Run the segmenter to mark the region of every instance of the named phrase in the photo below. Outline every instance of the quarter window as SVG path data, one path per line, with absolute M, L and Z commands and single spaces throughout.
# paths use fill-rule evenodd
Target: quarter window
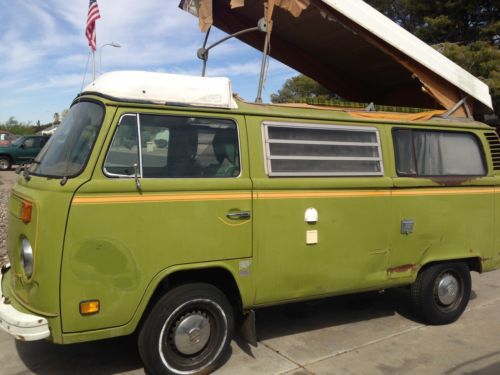
M 379 135 L 376 128 L 327 125 L 323 126 L 300 124 L 264 123 L 264 129 L 267 169 L 269 176 L 378 176 L 383 175 L 383 169 Z
M 399 176 L 421 177 L 430 176 L 481 176 L 487 174 L 481 147 L 476 136 L 471 133 L 401 129 L 393 130 L 393 136 L 395 151 L 397 172 Z
M 123 115 L 114 137 L 104 165 L 104 170 L 107 175 L 113 177 L 132 177 L 137 167 L 142 177 L 147 178 L 192 178 L 235 177 L 240 174 L 240 168 L 238 135 L 236 125 L 233 121 L 228 120 L 171 116 L 147 115 Z

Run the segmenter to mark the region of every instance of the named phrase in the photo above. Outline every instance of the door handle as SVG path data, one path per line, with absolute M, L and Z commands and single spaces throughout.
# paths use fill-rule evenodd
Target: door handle
M 250 211 L 240 211 L 238 212 L 228 212 L 226 215 L 227 218 L 234 220 L 246 220 L 251 218 L 251 214 Z

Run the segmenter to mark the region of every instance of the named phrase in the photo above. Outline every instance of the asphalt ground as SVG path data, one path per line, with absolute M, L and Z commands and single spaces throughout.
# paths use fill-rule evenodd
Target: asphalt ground
M 422 323 L 411 310 L 408 291 L 404 289 L 389 290 L 383 293 L 368 293 L 357 295 L 337 297 L 304 303 L 298 303 L 257 310 L 257 330 L 259 342 L 256 348 L 249 345 L 238 335 L 232 343 L 231 352 L 217 374 L 291 374 L 295 375 L 312 374 L 418 374 L 435 375 L 481 374 L 500 375 L 500 270 L 480 275 L 473 273 L 473 290 L 468 308 L 457 322 L 444 326 L 428 326 Z M 87 343 L 59 346 L 45 341 L 31 342 L 18 341 L 0 331 L 0 375 L 29 374 L 145 374 L 136 346 L 136 338 L 132 336 Z M 13 172 L 7 172 L 8 177 L 2 173 L 0 189 L 5 188 L 5 182 L 15 180 Z
M 500 271 L 479 275 L 473 273 L 473 292 L 469 306 L 461 318 L 455 323 L 444 326 L 425 326 L 412 314 L 406 290 L 392 290 L 381 294 L 371 293 L 354 296 L 337 297 L 311 302 L 293 304 L 257 310 L 257 328 L 259 339 L 257 348 L 251 347 L 238 336 L 232 343 L 231 352 L 225 363 L 216 374 L 291 374 L 295 375 L 314 374 L 445 374 L 449 375 L 468 374 L 500 375 Z M 19 342 L 4 333 L 0 333 L 0 374 L 145 374 L 136 347 L 136 341 L 134 336 L 66 346 L 59 346 L 44 341 L 34 342 Z

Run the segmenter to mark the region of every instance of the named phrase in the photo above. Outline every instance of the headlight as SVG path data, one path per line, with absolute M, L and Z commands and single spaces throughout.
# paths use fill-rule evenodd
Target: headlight
M 24 272 L 27 278 L 31 277 L 33 273 L 33 251 L 30 243 L 28 239 L 24 237 L 23 236 L 21 243 L 20 262 L 23 268 L 24 268 Z

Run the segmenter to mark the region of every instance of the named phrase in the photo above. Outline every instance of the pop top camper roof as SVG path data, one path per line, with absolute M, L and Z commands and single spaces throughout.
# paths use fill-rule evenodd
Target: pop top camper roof
M 131 71 L 118 71 L 103 74 L 85 88 L 82 93 L 102 95 L 120 101 L 136 101 L 149 103 L 221 108 L 234 109 L 238 107 L 233 97 L 231 83 L 228 78 L 218 77 L 203 77 L 151 72 Z
M 212 24 L 227 33 L 232 34 L 256 26 L 263 16 L 270 26 L 270 56 L 306 75 L 348 100 L 400 106 L 414 106 L 449 110 L 453 116 L 462 117 L 491 112 L 492 104 L 488 86 L 428 45 L 361 0 L 182 0 L 180 7 L 199 16 L 201 31 L 207 31 Z M 242 41 L 262 51 L 266 32 L 252 32 L 236 36 Z

